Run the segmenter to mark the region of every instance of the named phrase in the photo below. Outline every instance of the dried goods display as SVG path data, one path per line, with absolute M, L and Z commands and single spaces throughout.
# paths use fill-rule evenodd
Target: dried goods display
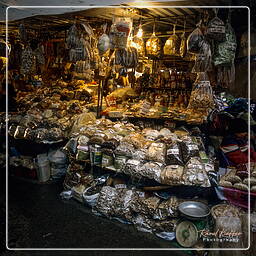
M 238 11 L 234 8 L 226 9 L 219 12 L 211 8 L 200 11 L 200 22 L 196 24 L 198 15 L 185 15 L 189 8 L 178 11 L 182 16 L 165 16 L 170 10 L 160 11 L 163 17 L 153 18 L 147 9 L 131 7 L 123 8 L 105 8 L 103 16 L 99 8 L 91 8 L 71 16 L 62 15 L 58 22 L 53 18 L 53 26 L 48 29 L 48 22 L 34 27 L 30 19 L 31 30 L 23 21 L 19 28 L 15 22 L 9 28 L 16 33 L 10 33 L 10 41 L 1 43 L 0 52 L 4 52 L 6 44 L 10 55 L 9 76 L 9 114 L 0 113 L 0 135 L 4 134 L 8 123 L 9 159 L 10 175 L 28 178 L 39 183 L 53 183 L 66 175 L 63 184 L 64 190 L 61 194 L 61 199 L 74 199 L 85 206 L 91 208 L 92 213 L 123 223 L 134 225 L 138 230 L 152 233 L 163 239 L 176 242 L 175 246 L 199 248 L 213 247 L 214 243 L 198 233 L 203 230 L 211 232 L 231 227 L 238 232 L 242 229 L 241 220 L 244 208 L 247 212 L 250 192 L 251 210 L 255 210 L 256 184 L 255 164 L 251 163 L 251 171 L 246 164 L 237 165 L 229 160 L 225 152 L 220 152 L 225 136 L 230 136 L 231 120 L 237 117 L 246 118 L 255 114 L 253 109 L 247 113 L 248 102 L 233 109 L 234 98 L 229 89 L 235 89 L 235 65 L 244 64 L 244 58 L 236 58 L 237 38 L 235 31 L 243 31 L 234 20 Z M 0 168 L 4 167 L 5 147 L 0 143 Z M 1 56 L 0 69 L 4 71 L 7 61 Z M 0 83 L 4 84 L 6 78 L 2 75 Z M 170 25 L 174 30 L 169 32 Z M 229 216 L 234 223 L 230 223 Z

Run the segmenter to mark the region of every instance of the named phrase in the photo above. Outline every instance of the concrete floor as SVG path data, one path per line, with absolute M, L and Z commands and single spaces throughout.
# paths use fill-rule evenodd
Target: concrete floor
M 40 185 L 9 178 L 9 198 L 8 235 L 10 248 L 95 248 L 93 251 L 12 251 L 5 251 L 2 255 L 96 255 L 180 255 L 186 255 L 181 251 L 106 251 L 96 251 L 96 248 L 133 248 L 166 248 L 173 247 L 170 243 L 151 234 L 140 232 L 136 230 L 133 226 L 119 223 L 92 214 L 89 208 L 86 208 L 80 204 L 72 200 L 67 202 L 60 199 L 59 195 L 62 190 L 62 183 L 57 184 Z M 3 193 L 1 193 L 1 213 L 4 213 Z M 1 232 L 3 231 L 4 223 L 3 214 L 1 214 Z M 1 192 L 4 190 L 4 186 L 2 186 Z

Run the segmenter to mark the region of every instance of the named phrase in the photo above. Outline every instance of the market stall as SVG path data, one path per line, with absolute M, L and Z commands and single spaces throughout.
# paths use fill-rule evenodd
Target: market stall
M 237 99 L 229 94 L 235 83 L 235 64 L 238 45 L 238 38 L 232 24 L 237 14 L 247 15 L 247 9 L 223 9 L 185 8 L 179 9 L 178 15 L 170 8 L 110 8 L 93 8 L 67 15 L 43 16 L 10 22 L 9 85 L 16 93 L 11 95 L 13 102 L 8 115 L 9 157 L 9 174 L 37 180 L 41 183 L 55 181 L 64 177 L 64 191 L 60 194 L 63 199 L 76 199 L 87 207 L 91 207 L 93 213 L 129 224 L 133 224 L 140 230 L 153 233 L 164 239 L 175 241 L 177 246 L 188 248 L 246 248 L 248 240 L 242 235 L 248 227 L 243 223 L 251 212 L 255 222 L 256 190 L 256 152 L 252 142 L 250 169 L 246 161 L 240 162 L 233 161 L 233 152 L 240 153 L 246 158 L 246 143 L 229 150 L 230 145 L 223 144 L 232 127 L 233 135 L 247 132 L 242 126 L 232 125 L 233 120 L 245 122 L 252 113 L 251 126 L 255 125 L 253 118 L 254 105 L 248 113 L 248 99 Z M 1 117 L 1 133 L 5 128 L 5 113 Z M 225 232 L 215 238 L 213 232 L 218 230 Z

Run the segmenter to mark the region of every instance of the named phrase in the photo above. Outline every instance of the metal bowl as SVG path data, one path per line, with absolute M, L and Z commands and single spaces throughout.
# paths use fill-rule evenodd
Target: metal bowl
M 184 215 L 189 218 L 196 219 L 204 218 L 208 216 L 210 214 L 210 210 L 208 206 L 205 204 L 201 202 L 193 201 L 187 201 L 182 203 L 180 203 L 178 208 L 180 212 Z

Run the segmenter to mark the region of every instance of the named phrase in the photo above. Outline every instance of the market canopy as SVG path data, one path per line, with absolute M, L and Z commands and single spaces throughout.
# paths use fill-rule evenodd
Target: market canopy
M 5 11 L 8 6 L 17 6 L 17 8 L 13 8 L 9 9 L 8 16 L 8 21 L 18 20 L 33 16 L 40 15 L 53 15 L 74 12 L 78 10 L 77 8 L 26 8 L 25 6 L 63 6 L 75 6 L 80 7 L 81 5 L 81 9 L 85 10 L 87 6 L 94 6 L 109 5 L 107 6 L 115 5 L 146 6 L 152 6 L 159 5 L 166 6 L 164 5 L 173 6 L 192 6 L 215 5 L 230 5 L 232 0 L 214 0 L 210 1 L 202 0 L 192 0 L 188 1 L 180 0 L 155 1 L 153 0 L 149 1 L 137 0 L 134 1 L 130 0 L 109 0 L 106 2 L 99 0 L 65 0 L 60 2 L 47 0 L 43 1 L 21 0 L 15 0 L 11 1 L 5 0 L 0 0 L 0 13 L 1 21 L 5 21 Z M 180 14 L 184 14 L 184 11 L 174 8 L 173 11 L 176 15 L 182 13 Z M 161 16 L 161 12 L 157 10 L 153 11 L 153 15 Z M 186 9 L 185 12 L 186 13 L 188 9 Z

